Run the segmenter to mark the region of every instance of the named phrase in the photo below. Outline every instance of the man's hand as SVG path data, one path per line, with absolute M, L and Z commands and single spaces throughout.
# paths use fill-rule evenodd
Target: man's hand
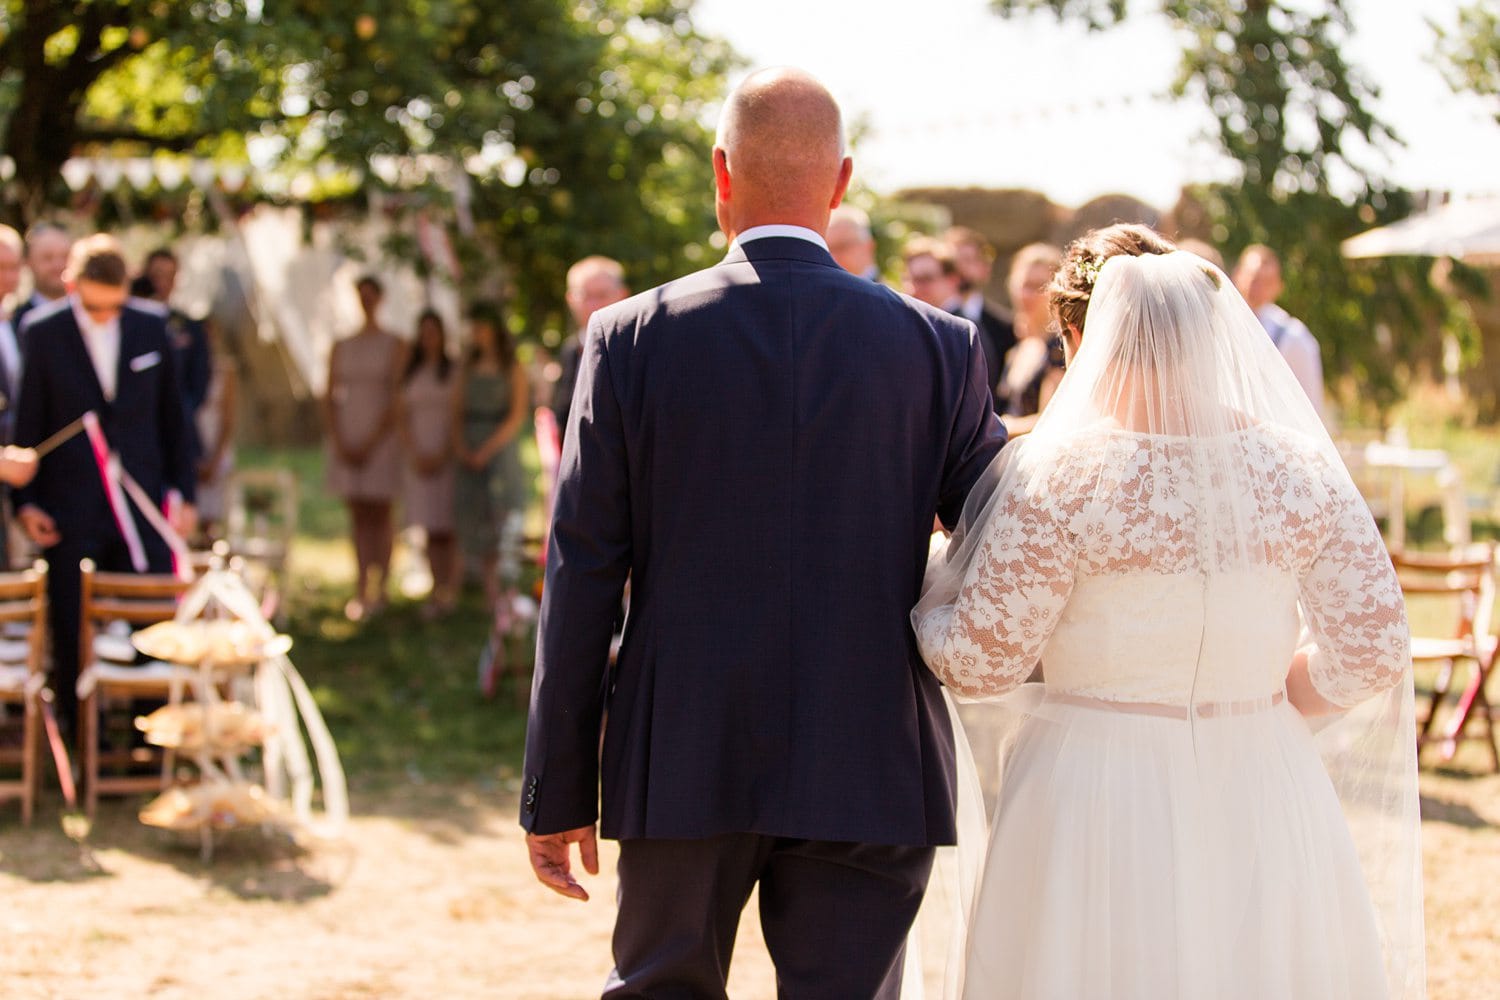
M 584 870 L 593 876 L 599 873 L 597 843 L 594 825 L 546 835 L 528 834 L 526 839 L 531 864 L 539 881 L 559 894 L 584 901 L 589 899 L 588 893 L 572 875 L 570 845 L 577 843 Z
M 0 455 L 0 480 L 13 487 L 22 487 L 30 483 L 37 470 L 39 458 L 34 449 L 6 445 Z
M 61 541 L 61 537 L 51 516 L 34 505 L 27 504 L 16 513 L 24 530 L 33 543 L 43 549 L 52 547 Z
M 176 506 L 169 521 L 170 526 L 184 539 L 190 539 L 198 527 L 198 518 L 195 505 L 187 503 L 181 503 Z

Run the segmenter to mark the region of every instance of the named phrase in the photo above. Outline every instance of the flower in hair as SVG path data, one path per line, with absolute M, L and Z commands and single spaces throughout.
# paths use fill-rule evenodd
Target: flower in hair
M 1078 276 L 1086 286 L 1091 287 L 1097 282 L 1104 261 L 1099 258 L 1085 257 L 1078 260 L 1075 265 L 1075 270 Z

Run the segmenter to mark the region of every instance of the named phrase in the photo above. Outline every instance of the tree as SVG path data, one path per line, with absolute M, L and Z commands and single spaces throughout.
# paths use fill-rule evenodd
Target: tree
M 1439 61 L 1449 83 L 1456 92 L 1469 92 L 1495 98 L 1495 116 L 1500 119 L 1500 13 L 1490 4 L 1477 2 L 1459 9 L 1456 27 L 1449 29 L 1434 23 L 1433 28 L 1437 35 Z
M 1359 161 L 1360 155 L 1401 141 L 1370 109 L 1377 90 L 1341 54 L 1352 28 L 1343 0 L 1293 4 L 1274 0 L 1160 0 L 1154 5 L 1183 39 L 1182 61 L 1173 89 L 1175 96 L 1204 100 L 1217 119 L 1217 144 L 1241 169 L 1237 182 L 1197 188 L 1192 194 L 1210 211 L 1213 241 L 1232 254 L 1254 241 L 1269 244 L 1283 256 L 1288 308 L 1303 317 L 1319 336 L 1328 373 L 1352 375 L 1366 400 L 1389 403 L 1400 389 L 1397 364 L 1431 352 L 1435 336 L 1404 336 L 1383 342 L 1376 329 L 1421 330 L 1426 316 L 1446 315 L 1443 303 L 1418 262 L 1389 260 L 1349 264 L 1338 253 L 1341 240 L 1370 226 L 1402 217 L 1410 211 L 1410 197 Z M 1044 12 L 1102 31 L 1131 15 L 1130 0 L 992 0 L 992 8 L 1004 18 Z
M 553 321 L 560 311 L 563 269 L 586 252 L 616 253 L 642 284 L 682 270 L 712 228 L 706 106 L 718 99 L 734 55 L 725 44 L 695 31 L 690 0 L 369 0 L 356 9 L 309 0 L 74 0 L 70 3 L 0 1 L 0 129 L 16 171 L 6 212 L 23 223 L 66 194 L 58 176 L 65 159 L 84 152 L 143 153 L 164 149 L 255 163 L 264 192 L 285 196 L 287 176 L 319 179 L 300 199 L 348 195 L 364 184 L 401 190 L 404 203 L 463 214 L 455 200 L 471 199 L 472 226 L 461 248 L 476 286 L 490 289 L 495 258 L 509 266 L 518 309 L 536 324 Z

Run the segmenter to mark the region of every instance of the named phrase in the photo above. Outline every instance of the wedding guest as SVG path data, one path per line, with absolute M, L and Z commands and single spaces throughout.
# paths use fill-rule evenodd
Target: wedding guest
M 918 236 L 908 241 L 903 250 L 904 276 L 903 285 L 906 293 L 923 302 L 951 313 L 955 312 L 961 300 L 960 292 L 961 280 L 958 273 L 956 259 L 950 247 L 941 241 L 925 236 Z
M 358 331 L 334 344 L 330 357 L 323 413 L 328 445 L 328 481 L 330 490 L 345 501 L 350 517 L 357 566 L 356 591 L 345 607 L 346 616 L 355 622 L 383 609 L 393 541 L 392 506 L 400 478 L 398 444 L 395 432 L 395 407 L 403 350 L 400 338 L 379 326 L 378 313 L 384 290 L 376 277 L 361 277 L 356 286 L 364 319 Z
M 430 620 L 450 613 L 455 605 L 458 586 L 455 531 L 453 436 L 454 410 L 453 393 L 456 373 L 446 346 L 446 332 L 441 316 L 431 308 L 420 315 L 415 340 L 403 373 L 397 426 L 405 459 L 403 499 L 406 524 L 420 527 L 425 535 L 425 549 L 433 585 L 422 616 Z
M 996 388 L 997 408 L 1008 431 L 1013 437 L 1027 433 L 1045 408 L 1062 377 L 1061 344 L 1052 325 L 1047 289 L 1061 261 L 1061 250 L 1048 244 L 1034 243 L 1021 248 L 1013 258 L 1007 281 L 1008 292 L 1015 307 L 1016 343 L 1008 353 Z
M 1234 284 L 1256 315 L 1296 377 L 1320 418 L 1324 418 L 1325 402 L 1320 348 L 1316 339 L 1304 323 L 1276 304 L 1284 288 L 1279 257 L 1272 249 L 1262 244 L 1254 244 L 1242 251 L 1233 273 Z
M 170 359 L 164 310 L 153 304 L 127 300 L 127 269 L 117 241 L 100 233 L 74 245 L 66 272 L 68 295 L 63 300 L 34 310 L 28 318 L 25 358 L 15 426 L 16 444 L 32 448 L 71 426 L 89 410 L 96 414 L 104 442 L 154 505 L 167 511 L 169 527 L 186 539 L 196 526 L 195 482 L 176 374 Z M 54 637 L 52 682 L 60 718 L 70 725 L 76 717 L 77 702 L 80 559 L 91 558 L 101 570 L 171 572 L 174 561 L 168 543 L 109 479 L 86 435 L 77 433 L 48 454 L 33 483 L 16 492 L 17 519 L 48 561 L 49 622 Z
M 172 306 L 170 302 L 175 291 L 179 267 L 177 258 L 170 248 L 160 247 L 150 253 L 146 259 L 141 277 L 143 296 L 168 307 L 168 331 L 181 382 L 188 420 L 195 425 L 196 415 L 207 398 L 213 373 L 213 358 L 205 323 Z
M 954 225 L 945 234 L 944 239 L 952 249 L 959 274 L 961 301 L 955 312 L 975 323 L 981 334 L 981 342 L 989 368 L 989 383 L 993 388 L 998 385 L 1006 357 L 1018 340 L 1012 319 L 985 299 L 984 291 L 990 284 L 995 258 L 995 248 L 985 236 L 972 228 Z M 997 411 L 1001 412 L 997 393 Z
M 518 524 L 527 493 L 517 445 L 529 405 L 527 375 L 517 357 L 514 341 L 497 306 L 477 305 L 470 314 L 470 346 L 459 371 L 454 392 L 453 450 L 458 462 L 455 486 L 456 509 L 463 513 L 457 521 L 457 538 L 466 574 L 480 576 L 488 608 L 497 608 L 503 593 L 500 566 L 502 547 L 510 548 L 517 544 Z
M 24 339 L 27 314 L 37 308 L 62 299 L 67 294 L 64 278 L 64 272 L 68 264 L 72 241 L 66 230 L 55 223 L 39 222 L 28 229 L 24 243 L 24 262 L 31 277 L 32 291 L 27 300 L 17 307 L 11 320 L 18 337 Z
M 840 205 L 830 213 L 826 237 L 830 253 L 838 264 L 848 272 L 872 281 L 879 281 L 880 275 L 876 255 L 876 242 L 873 235 L 868 214 L 861 209 L 851 205 Z
M 19 286 L 24 247 L 20 234 L 10 226 L 0 225 L 0 444 L 10 443 L 14 419 L 14 407 L 21 377 L 21 355 L 13 315 L 8 312 L 9 305 Z
M 29 482 L 36 469 L 36 456 L 28 450 L 10 447 L 13 435 L 15 407 L 21 376 L 21 356 L 13 324 L 7 310 L 10 299 L 18 289 L 24 246 L 20 234 L 11 227 L 0 224 L 0 443 L 5 449 L 0 455 L 0 484 L 21 486 Z M 9 492 L 0 487 L 0 569 L 9 568 Z
M 555 416 L 560 436 L 565 437 L 582 347 L 590 319 L 597 310 L 625 299 L 630 295 L 622 264 L 606 256 L 592 255 L 577 261 L 567 272 L 565 300 L 574 323 L 574 332 L 562 346 L 559 353 L 560 375 L 553 388 L 551 406 Z

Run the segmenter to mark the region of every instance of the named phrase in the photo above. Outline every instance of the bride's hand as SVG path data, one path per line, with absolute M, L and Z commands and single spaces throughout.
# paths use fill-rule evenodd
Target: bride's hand
M 1294 657 L 1286 678 L 1287 699 L 1306 719 L 1342 713 L 1344 708 L 1323 698 L 1317 691 L 1310 676 L 1308 664 L 1310 654 L 1317 647 L 1309 646 L 1297 651 Z

